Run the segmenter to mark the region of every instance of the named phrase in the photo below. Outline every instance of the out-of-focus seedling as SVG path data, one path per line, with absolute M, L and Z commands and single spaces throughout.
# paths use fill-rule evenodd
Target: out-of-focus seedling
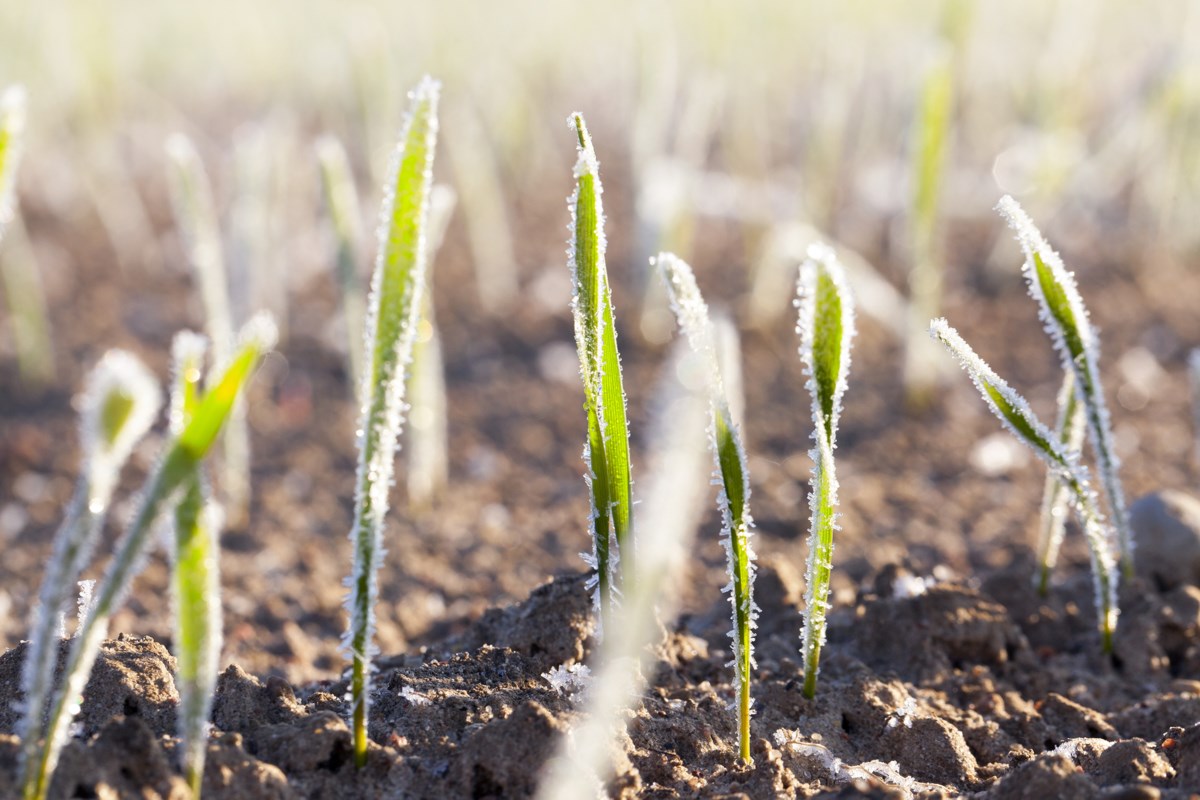
M 1191 395 L 1195 444 L 1195 457 L 1197 465 L 1200 466 L 1200 347 L 1190 352 L 1188 360 L 1188 370 Z
M 0 97 L 0 238 L 2 238 L 5 227 L 14 214 L 17 171 L 22 150 L 26 123 L 26 96 L 23 87 L 8 87 Z
M 30 385 L 37 386 L 48 384 L 54 374 L 54 360 L 44 294 L 39 277 L 36 261 L 20 218 L 16 212 L 16 191 L 18 170 L 24 143 L 27 113 L 25 90 L 15 85 L 0 93 L 0 239 L 5 245 L 0 255 L 0 279 L 3 283 L 21 378 Z
M 214 363 L 224 363 L 230 357 L 234 333 L 227 274 L 211 182 L 193 143 L 184 134 L 176 133 L 167 140 L 166 149 L 170 168 L 168 172 L 171 204 L 198 286 L 205 311 L 205 330 L 211 342 Z M 222 455 L 219 484 L 232 525 L 244 525 L 248 513 L 249 491 L 249 434 L 243 405 L 239 403 L 235 408 L 222 436 Z
M 324 197 L 336 244 L 336 273 L 340 289 L 351 380 L 355 393 L 360 390 L 363 377 L 363 338 L 366 301 L 359 270 L 359 251 L 363 237 L 361 207 L 345 150 L 340 140 L 332 135 L 326 135 L 317 140 L 315 147 L 320 169 Z
M 726 393 L 718 358 L 715 332 L 690 266 L 673 254 L 661 253 L 653 262 L 658 268 L 666 286 L 671 307 L 689 344 L 704 364 L 710 414 L 709 441 L 716 468 L 715 483 L 719 486 L 718 503 L 723 522 L 722 540 L 726 549 L 730 583 L 726 586 L 733 608 L 733 628 L 730 634 L 737 686 L 737 703 L 740 759 L 751 763 L 749 725 L 752 708 L 750 689 L 751 673 L 755 664 L 753 654 L 754 631 L 757 608 L 753 602 L 754 558 L 750 537 L 753 525 L 749 508 L 750 486 L 745 450 Z
M 57 655 L 62 616 L 71 591 L 91 556 L 108 511 L 120 471 L 134 445 L 148 431 L 162 404 L 159 385 L 140 360 L 123 350 L 108 351 L 91 373 L 81 400 L 81 435 L 84 465 L 82 475 L 54 541 L 53 550 L 32 616 L 30 636 L 21 677 L 25 711 L 18 730 L 22 743 L 22 762 L 28 764 L 36 762 Z
M 640 542 L 637 560 L 625 563 L 626 579 L 621 603 L 613 608 L 608 631 L 594 657 L 584 716 L 578 726 L 560 740 L 557 754 L 547 766 L 537 796 L 541 800 L 598 796 L 612 771 L 611 746 L 617 731 L 624 728 L 626 711 L 637 700 L 648 672 L 649 648 L 674 615 L 689 548 L 697 528 L 705 485 L 703 432 L 707 409 L 703 396 L 684 389 L 677 381 L 669 381 L 656 401 L 656 420 L 651 427 L 652 463 L 645 502 L 639 518 L 655 535 Z
M 619 557 L 629 561 L 633 555 L 630 463 L 626 407 L 605 256 L 604 219 L 598 161 L 582 115 L 575 113 L 569 121 L 578 139 L 578 158 L 575 168 L 576 188 L 570 200 L 572 234 L 567 251 L 573 284 L 573 317 L 588 423 L 588 437 L 584 452 L 592 501 L 593 551 L 589 564 L 596 570 L 596 603 L 600 616 L 600 631 L 604 631 L 611 614 L 614 591 L 622 584 L 617 570 Z
M 417 508 L 428 507 L 446 486 L 448 479 L 448 426 L 445 378 L 441 341 L 432 300 L 432 274 L 435 261 L 457 203 L 457 194 L 449 187 L 438 183 L 431 188 L 427 249 L 429 266 L 426 270 L 421 316 L 415 341 L 408 393 L 410 398 L 409 423 L 405 432 L 407 451 L 406 485 L 409 501 Z
M 939 362 L 933 352 L 935 348 L 925 333 L 926 322 L 940 312 L 943 278 L 943 268 L 936 244 L 938 210 L 951 122 L 953 94 L 953 63 L 948 52 L 940 54 L 925 76 L 917 116 L 913 168 L 913 191 L 911 224 L 912 264 L 909 276 L 910 303 L 909 330 L 905 350 L 905 381 L 909 404 L 920 409 L 932 399 L 932 391 L 938 378 Z
M 158 520 L 171 511 L 181 491 L 206 457 L 246 383 L 262 356 L 275 345 L 276 328 L 268 315 L 259 315 L 244 326 L 232 358 L 199 398 L 189 421 L 170 439 L 166 451 L 141 492 L 139 504 L 98 586 L 90 609 L 77 632 L 65 666 L 62 683 L 54 698 L 44 725 L 39 727 L 44 709 L 27 708 L 34 740 L 41 739 L 41 752 L 23 762 L 23 794 L 26 800 L 43 799 L 71 723 L 79 709 L 80 698 L 109 627 L 108 621 L 124 599 L 132 581 L 145 563 L 151 534 Z
M 1073 504 L 1080 518 L 1089 547 L 1094 578 L 1095 599 L 1104 653 L 1112 653 L 1113 635 L 1118 618 L 1116 546 L 1112 529 L 1104 520 L 1089 482 L 1086 468 L 1079 463 L 1076 455 L 1068 453 L 1052 432 L 1037 419 L 1027 402 L 988 366 L 944 319 L 935 319 L 930 324 L 931 335 L 946 346 L 958 359 L 991 410 L 1014 435 L 1044 461 L 1068 489 Z
M 838 483 L 833 456 L 842 401 L 846 389 L 851 345 L 855 332 L 854 307 L 841 266 L 831 248 L 814 244 L 799 272 L 799 320 L 797 330 L 801 338 L 800 355 L 804 364 L 811 401 L 815 448 L 810 452 L 813 462 L 813 481 L 809 499 L 811 513 L 807 575 L 806 611 L 802 639 L 805 676 L 803 694 L 810 699 L 815 695 L 821 649 L 825 640 L 833 550 L 833 536 L 836 529 Z
M 479 301 L 484 310 L 490 313 L 499 313 L 515 299 L 519 287 L 514 248 L 498 160 L 491 142 L 475 109 L 463 103 L 453 108 L 447 130 L 447 145 L 457 185 L 461 188 L 465 227 L 475 271 Z

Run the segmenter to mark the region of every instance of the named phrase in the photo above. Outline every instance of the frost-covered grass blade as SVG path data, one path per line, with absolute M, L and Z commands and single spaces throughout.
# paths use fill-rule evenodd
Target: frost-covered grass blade
M 810 452 L 814 463 L 812 488 L 809 499 L 811 513 L 807 575 L 806 611 L 802 645 L 805 674 L 803 693 L 810 699 L 815 695 L 821 649 L 825 640 L 834 532 L 837 528 L 836 519 L 838 485 L 833 457 L 842 398 L 846 389 L 851 345 L 855 332 L 853 300 L 847 288 L 842 268 L 832 250 L 825 245 L 813 245 L 800 271 L 798 289 L 800 354 L 808 378 L 807 387 L 811 396 L 815 448 Z
M 578 139 L 578 158 L 575 168 L 576 188 L 570 200 L 572 237 L 569 241 L 568 257 L 573 283 L 573 316 L 588 423 L 588 435 L 584 457 L 589 467 L 593 517 L 594 565 L 597 571 L 597 599 L 602 629 L 611 612 L 612 594 L 621 582 L 617 570 L 618 557 L 630 561 L 633 555 L 630 470 L 626 405 L 605 256 L 604 218 L 596 154 L 582 115 L 575 113 L 569 121 Z
M 1056 563 L 1064 532 L 1069 503 L 1069 489 L 1052 469 L 1047 475 L 1043 497 L 1037 555 L 1039 571 L 1036 583 L 1040 594 L 1048 592 L 1050 574 Z M 1085 430 L 1085 423 L 1082 407 L 1074 390 L 1074 372 L 1066 370 L 1057 403 L 1056 439 L 1067 453 L 1077 455 L 1080 450 Z
M 244 327 L 232 359 L 197 400 L 191 418 L 178 434 L 173 435 L 163 456 L 143 488 L 137 510 L 120 541 L 95 594 L 90 612 L 82 621 L 66 663 L 63 681 L 51 705 L 40 756 L 24 764 L 23 793 L 27 800 L 43 799 L 71 722 L 79 709 L 79 699 L 108 629 L 108 621 L 123 600 L 134 577 L 139 573 L 147 555 L 150 534 L 159 519 L 173 508 L 182 489 L 209 452 L 255 366 L 276 341 L 276 327 L 267 315 L 258 315 Z
M 173 649 L 176 660 L 175 682 L 180 695 L 178 718 L 182 767 L 194 796 L 200 798 L 207 742 L 207 726 L 216 681 L 221 639 L 221 614 L 219 570 L 219 544 L 220 510 L 212 500 L 201 469 L 199 464 L 184 481 L 179 501 L 174 512 L 174 536 L 171 551 L 172 568 L 171 587 L 174 633 Z M 195 414 L 201 392 L 200 381 L 206 344 L 201 337 L 186 332 L 177 335 L 173 346 L 174 366 L 171 409 L 171 433 L 180 435 Z
M 120 470 L 136 442 L 148 431 L 162 403 L 158 383 L 138 359 L 123 350 L 109 351 L 91 373 L 82 397 L 81 424 L 84 470 L 62 524 L 55 537 L 52 555 L 32 615 L 29 642 L 22 674 L 22 693 L 25 699 L 25 711 L 18 730 L 22 741 L 22 763 L 36 762 L 57 654 L 61 619 L 71 591 L 90 558 L 108 511 Z
M 752 711 L 750 688 L 751 671 L 754 667 L 753 646 L 757 608 L 753 602 L 754 558 L 750 537 L 753 525 L 749 508 L 750 487 L 745 452 L 726 394 L 717 352 L 716 336 L 704 301 L 689 265 L 671 253 L 662 253 L 651 262 L 658 267 L 666 286 L 670 303 L 681 329 L 693 350 L 704 361 L 710 414 L 709 443 L 715 460 L 717 484 L 721 487 L 718 498 L 724 528 L 722 536 L 726 548 L 730 581 L 727 587 L 733 608 L 733 629 L 731 633 L 738 693 L 739 756 L 747 763 L 751 762 L 749 721 Z
M 361 767 L 366 763 L 371 660 L 374 655 L 374 608 L 378 592 L 377 573 L 384 554 L 383 532 L 398 442 L 403 420 L 406 373 L 411 358 L 423 293 L 426 264 L 426 230 L 437 129 L 438 82 L 426 77 L 411 95 L 410 110 L 393 157 L 381 213 L 379 250 L 373 276 L 366 331 L 365 369 L 360 398 L 359 449 L 354 519 L 350 536 L 354 551 L 352 572 L 348 580 L 349 627 L 343 645 L 352 662 L 351 696 L 355 762 Z
M 997 207 L 1014 231 L 1025 255 L 1023 269 L 1029 292 L 1038 303 L 1040 316 L 1058 351 L 1065 370 L 1074 371 L 1075 390 L 1083 407 L 1089 440 L 1096 458 L 1097 468 L 1118 537 L 1122 569 L 1127 576 L 1132 575 L 1134 545 L 1124 496 L 1118 473 L 1120 464 L 1115 451 L 1110 419 L 1099 376 L 1099 341 L 1077 288 L 1073 275 L 1066 270 L 1060 257 L 1047 243 L 1031 220 L 1012 197 L 1004 196 Z
M 1005 382 L 982 360 L 943 318 L 931 321 L 930 334 L 946 346 L 958 359 L 991 410 L 1011 432 L 1045 462 L 1069 490 L 1074 507 L 1079 515 L 1089 547 L 1094 577 L 1095 597 L 1104 653 L 1112 652 L 1112 639 L 1118 615 L 1115 543 L 1111 527 L 1107 525 L 1097 506 L 1096 498 L 1090 486 L 1086 470 L 1045 425 L 1039 421 L 1026 401 Z

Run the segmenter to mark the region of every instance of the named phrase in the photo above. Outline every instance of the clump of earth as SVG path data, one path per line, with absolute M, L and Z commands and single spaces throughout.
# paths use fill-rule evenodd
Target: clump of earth
M 797 647 L 803 585 L 794 565 L 767 559 L 757 582 L 761 614 L 754 685 L 753 766 L 737 763 L 726 601 L 672 622 L 647 659 L 648 688 L 626 715 L 627 731 L 613 743 L 614 774 L 606 787 L 613 798 L 772 797 L 1191 798 L 1200 782 L 1200 592 L 1200 500 L 1171 492 L 1143 498 L 1132 510 L 1141 548 L 1138 575 L 1122 587 L 1120 624 L 1112 656 L 1100 653 L 1090 575 L 1080 570 L 1067 575 L 1043 598 L 1031 589 L 1034 566 L 1026 551 L 1015 550 L 1011 563 L 984 576 L 918 575 L 903 564 L 889 564 L 862 582 L 854 603 L 833 610 L 816 698 L 804 699 Z M 563 574 L 538 588 L 519 604 L 487 611 L 458 635 L 379 660 L 366 768 L 354 766 L 343 680 L 292 684 L 278 676 L 261 679 L 231 664 L 218 679 L 203 791 L 207 798 L 469 797 L 529 798 L 563 735 L 583 714 L 587 686 L 553 680 L 553 670 L 587 662 L 595 644 L 585 574 Z M 105 644 L 85 697 L 75 736 L 66 748 L 50 792 L 53 798 L 117 797 L 186 798 L 189 793 L 176 767 L 174 662 L 167 648 L 153 638 L 121 635 Z M 23 644 L 0 657 L 0 794 L 13 797 L 18 743 L 14 731 Z

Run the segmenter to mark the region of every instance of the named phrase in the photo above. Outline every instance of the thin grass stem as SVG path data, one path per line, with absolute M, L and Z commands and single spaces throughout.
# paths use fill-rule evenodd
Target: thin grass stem
M 1049 471 L 1046 479 L 1040 521 L 1038 549 L 1038 575 L 1036 583 L 1040 595 L 1048 593 L 1050 575 L 1056 563 L 1064 532 L 1069 503 L 1069 490 L 1054 472 Z M 1056 423 L 1056 438 L 1067 453 L 1079 453 L 1085 431 L 1085 422 L 1082 409 L 1074 389 L 1074 372 L 1065 371 L 1057 402 L 1058 416 Z

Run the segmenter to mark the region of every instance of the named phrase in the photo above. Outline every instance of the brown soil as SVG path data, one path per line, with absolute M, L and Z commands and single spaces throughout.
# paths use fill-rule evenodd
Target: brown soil
M 922 413 L 904 411 L 898 345 L 881 326 L 861 316 L 838 452 L 843 516 L 835 559 L 834 610 L 817 699 L 804 701 L 797 686 L 810 418 L 790 319 L 763 331 L 741 318 L 760 580 L 754 769 L 735 764 L 723 557 L 712 513 L 701 531 L 681 617 L 657 651 L 649 690 L 632 714 L 611 791 L 624 797 L 787 796 L 1188 797 L 1200 784 L 1200 597 L 1195 530 L 1170 524 L 1188 502 L 1168 494 L 1142 507 L 1142 577 L 1124 587 L 1116 655 L 1100 657 L 1085 548 L 1072 528 L 1052 593 L 1042 600 L 1030 588 L 1034 534 L 1044 472 L 1035 462 L 992 477 L 971 466 L 974 445 L 999 429 L 962 375 L 951 375 L 945 396 Z M 573 350 L 561 237 L 570 172 L 565 153 L 562 171 L 521 202 L 517 241 L 527 287 L 555 302 L 528 301 L 498 318 L 480 311 L 458 220 L 439 258 L 434 289 L 450 394 L 451 484 L 434 508 L 415 509 L 395 490 L 379 612 L 381 662 L 368 768 L 357 772 L 350 763 L 341 674 L 342 580 L 348 569 L 355 415 L 339 350 L 333 289 L 325 276 L 292 287 L 289 337 L 258 377 L 249 404 L 255 451 L 252 524 L 224 535 L 225 648 L 205 785 L 206 797 L 524 797 L 535 788 L 539 767 L 578 710 L 541 676 L 553 666 L 588 658 L 592 643 L 577 553 L 588 548 L 580 450 L 584 423 L 577 377 L 554 366 Z M 4 654 L 0 662 L 0 796 L 11 796 L 16 744 L 11 735 L 25 621 L 79 458 L 70 399 L 87 368 L 107 346 L 129 346 L 162 374 L 172 332 L 200 321 L 154 190 L 146 190 L 171 263 L 166 270 L 134 260 L 121 271 L 95 219 L 26 201 L 24 213 L 43 264 L 56 334 L 58 379 L 48 390 L 0 392 L 0 604 Z M 1130 497 L 1195 484 L 1183 358 L 1200 336 L 1200 275 L 1090 227 L 1061 245 L 1103 334 L 1105 376 Z M 165 567 L 155 558 L 120 615 L 86 698 L 82 727 L 65 754 L 53 789 L 56 797 L 186 796 L 175 766 Z M 947 316 L 993 365 L 1050 417 L 1059 369 L 1009 254 L 1007 273 L 983 267 L 1001 226 L 990 220 L 952 233 Z M 619 167 L 608 179 L 610 252 L 639 475 L 647 409 L 664 352 L 636 335 L 628 210 Z M 738 308 L 746 288 L 746 245 L 729 225 L 701 226 L 694 265 L 711 302 Z M 1117 365 L 1133 350 L 1162 369 L 1150 388 Z M 925 594 L 899 599 L 892 590 L 903 573 L 939 579 Z M 139 447 L 125 485 L 136 489 L 161 439 Z M 888 276 L 900 282 L 885 243 L 870 250 Z M 0 360 L 0 384 L 20 385 L 8 352 Z

